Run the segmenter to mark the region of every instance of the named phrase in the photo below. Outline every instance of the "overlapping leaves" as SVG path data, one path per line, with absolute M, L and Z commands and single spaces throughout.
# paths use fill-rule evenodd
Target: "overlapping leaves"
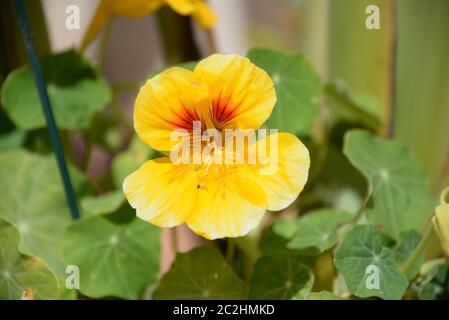
M 427 180 L 423 168 L 417 160 L 407 149 L 396 142 L 382 139 L 374 136 L 367 131 L 353 130 L 346 134 L 344 148 L 344 152 L 354 166 L 365 175 L 370 187 L 370 191 L 366 209 L 366 215 L 370 221 L 383 227 L 390 236 L 397 238 L 402 231 L 419 230 L 432 210 L 433 202 L 429 195 Z
M 59 128 L 85 129 L 89 126 L 92 116 L 106 105 L 111 97 L 111 93 L 104 79 L 95 73 L 89 63 L 73 51 L 69 51 L 59 54 L 47 56 L 42 59 L 42 67 L 52 108 Z M 9 74 L 4 83 L 1 92 L 1 102 L 5 111 L 16 126 L 22 129 L 33 129 L 45 127 L 45 121 L 38 94 L 33 74 L 29 65 L 15 70 Z

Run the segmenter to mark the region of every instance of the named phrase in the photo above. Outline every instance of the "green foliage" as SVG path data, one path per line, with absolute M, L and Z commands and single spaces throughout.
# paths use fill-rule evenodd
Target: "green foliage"
M 227 264 L 217 249 L 205 247 L 201 247 L 192 250 L 186 253 L 179 253 L 170 270 L 161 279 L 158 287 L 153 294 L 153 299 L 239 299 L 245 299 L 247 288 L 242 281 L 238 278 Z
M 342 224 L 347 223 L 353 219 L 352 215 L 345 212 L 329 209 L 314 210 L 299 218 L 295 219 L 284 219 L 275 221 L 274 223 L 261 242 L 261 250 L 268 254 L 277 253 L 294 253 L 304 255 L 319 255 L 334 246 L 337 242 L 337 228 Z
M 331 84 L 325 86 L 324 92 L 330 101 L 330 105 L 334 114 L 334 117 L 338 117 L 334 121 L 340 120 L 341 119 L 355 123 L 359 122 L 361 124 L 375 132 L 379 130 L 381 126 L 381 117 L 380 113 L 381 111 L 377 101 L 374 97 L 363 94 L 357 94 L 351 93 L 346 84 L 342 81 L 338 81 L 338 82 Z
M 53 299 L 58 298 L 58 282 L 53 272 L 48 269 L 42 260 L 38 258 L 20 254 L 17 249 L 20 240 L 18 231 L 12 226 L 5 223 L 0 220 L 0 299 L 20 299 L 25 294 L 28 298 L 39 299 Z
M 344 152 L 354 166 L 364 174 L 370 187 L 366 209 L 366 213 L 369 220 L 381 226 L 390 236 L 397 238 L 402 231 L 419 230 L 422 226 L 432 209 L 434 202 L 430 199 L 427 181 L 423 168 L 407 149 L 396 142 L 383 139 L 374 136 L 368 132 L 359 130 L 354 130 L 347 133 L 345 137 Z
M 122 204 L 124 203 L 125 199 L 123 192 L 120 190 L 116 190 L 99 196 L 86 196 L 82 199 L 80 204 L 82 209 L 87 213 L 94 215 L 99 215 L 106 214 L 114 212 L 119 209 Z
M 305 57 L 299 54 L 288 54 L 269 49 L 254 48 L 249 51 L 247 55 L 250 60 L 259 67 L 266 71 L 272 77 L 276 90 L 277 102 L 272 114 L 267 122 L 268 127 L 295 134 L 300 133 L 304 135 L 309 134 L 312 126 L 319 112 L 319 108 L 317 102 L 317 98 L 321 91 L 322 87 L 320 80 L 314 69 Z
M 419 297 L 424 300 L 449 300 L 449 262 L 439 261 L 435 262 L 431 260 L 431 264 L 427 273 L 428 278 L 424 282 L 422 286 L 419 291 Z
M 80 272 L 80 291 L 85 295 L 96 298 L 111 296 L 130 299 L 137 299 L 143 292 L 144 287 L 149 284 L 155 282 L 159 269 L 160 243 L 160 230 L 136 218 L 128 224 L 115 224 L 102 217 L 91 218 L 69 226 L 62 250 L 65 263 L 79 266 Z
M 4 151 L 17 148 L 21 146 L 23 143 L 26 135 L 24 131 L 18 130 L 17 129 L 1 136 L 0 137 L 0 151 Z
M 128 149 L 120 153 L 113 159 L 112 166 L 112 173 L 114 182 L 117 188 L 121 189 L 124 179 L 130 174 L 138 169 L 144 162 L 146 160 L 152 157 L 156 152 L 144 143 L 136 136 L 131 140 L 131 141 Z
M 422 237 L 415 231 L 409 231 L 400 234 L 398 242 L 395 245 L 393 249 L 393 258 L 396 264 L 400 265 L 404 264 L 416 248 L 421 240 Z M 420 268 L 424 261 L 424 255 L 421 255 L 414 263 L 410 269 L 407 273 L 408 279 L 413 279 L 418 273 Z
M 90 121 L 94 114 L 102 109 L 111 100 L 111 91 L 103 78 L 96 74 L 88 62 L 73 51 L 69 51 L 60 54 L 45 56 L 42 60 L 42 67 L 45 78 L 49 96 L 58 127 L 69 129 L 85 129 L 89 127 Z M 15 70 L 9 74 L 4 83 L 1 92 L 1 102 L 5 111 L 16 126 L 22 129 L 33 129 L 45 127 L 46 123 L 40 102 L 33 74 L 29 66 L 25 66 Z
M 343 274 L 346 283 L 351 292 L 361 298 L 371 297 L 375 296 L 386 299 L 400 299 L 403 295 L 408 285 L 408 280 L 400 271 L 394 260 L 394 255 L 392 251 L 382 243 L 382 238 L 380 233 L 373 226 L 367 225 L 361 225 L 355 227 L 348 233 L 335 254 L 335 264 L 338 270 Z M 378 268 L 379 272 L 379 288 L 369 286 L 366 284 L 370 281 L 369 277 L 373 274 L 369 270 L 370 265 Z
M 344 212 L 326 209 L 320 209 L 312 212 L 299 219 L 296 232 L 287 246 L 289 248 L 299 250 L 304 254 L 319 254 L 332 247 L 337 243 L 337 227 L 343 223 L 348 222 L 352 219 L 352 215 Z
M 293 255 L 284 254 L 282 255 L 269 255 L 259 258 L 255 264 L 253 273 L 250 282 L 249 295 L 249 299 L 274 300 L 304 299 L 311 289 L 314 281 L 314 277 L 309 268 L 303 265 L 301 257 Z
M 56 162 L 53 155 L 45 156 L 34 154 L 21 149 L 0 153 L 0 218 L 14 226 L 20 234 L 19 251 L 24 254 L 39 256 L 59 275 L 64 275 L 65 267 L 60 257 L 59 250 L 66 228 L 71 222 L 70 214 Z M 79 195 L 85 184 L 84 178 L 75 170 L 71 170 L 71 178 Z
M 386 52 L 373 52 L 369 46 L 346 55 L 338 54 L 329 58 L 331 82 L 323 85 L 313 67 L 303 55 L 258 48 L 248 51 L 248 58 L 271 76 L 276 89 L 277 104 L 266 126 L 302 136 L 312 158 L 308 182 L 299 199 L 285 211 L 269 214 L 249 236 L 215 241 L 212 246 L 196 248 L 186 253 L 178 253 L 169 270 L 160 278 L 161 252 L 161 229 L 135 217 L 135 212 L 127 203 L 122 190 L 123 180 L 146 161 L 159 155 L 134 135 L 130 140 L 131 130 L 129 120 L 121 108 L 118 90 L 138 89 L 133 83 L 115 87 L 113 109 L 98 113 L 110 101 L 111 93 L 104 79 L 81 57 L 73 51 L 44 57 L 42 61 L 48 89 L 59 129 L 90 130 L 79 135 L 84 151 L 82 155 L 67 153 L 67 159 L 84 168 L 92 180 L 93 193 L 84 175 L 70 168 L 82 215 L 79 221 L 71 221 L 54 154 L 36 154 L 21 148 L 48 153 L 51 149 L 31 69 L 26 66 L 11 72 L 5 81 L 1 93 L 2 106 L 8 117 L 0 115 L 0 298 L 18 299 L 26 292 L 38 299 L 60 298 L 76 299 L 78 295 L 91 299 L 113 298 L 136 299 L 282 299 L 337 300 L 374 298 L 391 299 L 409 298 L 438 299 L 448 298 L 448 265 L 445 259 L 425 261 L 438 255 L 420 251 L 428 238 L 419 234 L 434 207 L 424 170 L 416 158 L 398 142 L 374 136 L 388 123 L 391 83 L 389 65 L 383 65 L 381 69 L 343 68 L 343 62 L 352 61 L 361 51 L 364 61 L 386 61 Z M 70 263 L 80 267 L 80 292 L 64 288 L 65 269 Z M 361 17 L 345 22 L 340 8 L 331 14 L 332 35 L 339 30 L 350 30 Z M 93 146 L 100 148 L 104 158 L 111 160 L 111 166 L 102 178 L 94 178 L 96 166 Z M 404 139 L 405 126 L 404 120 L 396 122 L 401 139 L 409 144 L 417 138 Z M 66 133 L 61 131 L 66 151 L 78 150 Z M 347 47 L 353 36 L 341 42 L 332 41 L 331 50 Z M 379 269 L 379 289 L 373 287 L 373 266 Z M 360 9 L 362 5 L 351 0 L 343 0 L 351 5 L 350 12 Z M 376 46 L 385 42 L 371 31 L 370 36 Z M 357 39 L 368 35 L 366 30 L 358 30 L 354 35 Z M 192 70 L 198 61 L 177 65 Z M 318 101 L 324 87 L 325 98 L 319 106 Z M 405 100 L 403 91 L 409 80 L 399 96 L 401 106 Z M 385 0 L 376 0 L 385 9 Z M 353 82 L 361 78 L 360 86 Z M 349 130 L 360 127 L 368 130 Z M 402 64 L 401 75 L 406 73 Z

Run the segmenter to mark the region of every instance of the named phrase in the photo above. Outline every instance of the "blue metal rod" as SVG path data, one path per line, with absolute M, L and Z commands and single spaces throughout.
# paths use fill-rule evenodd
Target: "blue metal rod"
M 68 169 L 60 139 L 58 133 L 55 120 L 46 88 L 41 66 L 38 59 L 24 5 L 22 0 L 13 0 L 18 15 L 20 27 L 23 35 L 26 48 L 29 59 L 35 78 L 40 99 L 46 120 L 52 144 L 56 157 L 60 173 L 63 183 L 67 200 L 70 208 L 72 218 L 77 220 L 80 216 L 73 187 L 68 170 Z

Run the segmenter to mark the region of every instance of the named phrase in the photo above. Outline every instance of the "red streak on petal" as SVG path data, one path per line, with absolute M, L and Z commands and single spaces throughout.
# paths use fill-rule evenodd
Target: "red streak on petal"
M 231 96 L 224 98 L 220 95 L 218 98 L 213 101 L 213 117 L 218 127 L 223 127 L 237 115 L 241 102 L 234 105 L 230 105 Z
M 187 107 L 184 105 L 182 105 L 182 108 L 178 111 L 172 109 L 171 111 L 175 117 L 176 118 L 172 120 L 168 119 L 164 119 L 164 120 L 176 129 L 184 129 L 190 132 L 192 132 L 193 128 L 193 122 L 196 121 L 200 121 L 203 129 L 204 125 L 204 124 L 201 118 L 195 109 L 192 110 Z

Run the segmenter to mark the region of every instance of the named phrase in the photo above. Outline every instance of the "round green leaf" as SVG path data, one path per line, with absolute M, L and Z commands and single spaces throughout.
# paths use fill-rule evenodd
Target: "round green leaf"
M 335 245 L 337 241 L 337 227 L 341 224 L 349 221 L 352 219 L 352 215 L 348 213 L 329 209 L 322 209 L 311 212 L 300 218 L 294 236 L 287 246 L 288 248 L 293 249 L 300 250 L 302 254 L 319 254 Z
M 408 280 L 399 270 L 395 264 L 392 251 L 383 245 L 381 235 L 373 226 L 367 225 L 360 225 L 353 228 L 347 235 L 336 252 L 335 259 L 335 264 L 337 268 L 343 275 L 346 283 L 351 292 L 357 296 L 363 298 L 375 296 L 385 299 L 401 299 L 407 288 L 408 284 Z M 379 275 L 379 287 L 373 286 L 369 277 Z M 376 267 L 379 273 L 375 275 L 371 268 Z
M 20 240 L 20 236 L 16 229 L 12 226 L 0 221 L 0 299 L 16 300 L 21 299 L 24 294 L 30 299 L 54 299 L 58 298 L 59 287 L 57 279 L 53 272 L 49 270 L 41 259 L 20 254 L 17 249 Z
M 218 250 L 214 248 L 204 247 L 196 248 L 186 253 L 179 253 L 171 268 L 162 278 L 158 287 L 153 294 L 154 299 L 237 299 L 242 299 L 246 298 L 246 288 L 243 282 L 238 278 L 227 264 Z
M 123 181 L 126 177 L 136 170 L 148 159 L 155 154 L 155 151 L 148 146 L 144 143 L 135 135 L 132 140 L 128 149 L 120 153 L 113 159 L 112 164 L 112 173 L 114 182 L 117 187 L 120 188 L 122 187 Z
M 254 267 L 254 270 L 250 282 L 249 299 L 277 300 L 298 299 L 304 299 L 311 289 L 314 281 L 314 277 L 309 268 L 301 264 L 302 258 L 299 256 L 283 254 L 284 255 L 278 255 L 264 256 L 258 259 Z
M 71 222 L 70 213 L 56 162 L 53 155 L 43 156 L 27 152 L 23 150 L 14 150 L 0 154 L 0 218 L 13 225 L 18 231 L 20 235 L 19 249 L 21 253 L 38 256 L 44 260 L 50 268 L 60 276 L 65 276 L 65 266 L 62 261 L 59 251 L 63 236 L 67 227 Z M 70 170 L 71 176 L 75 189 L 79 191 L 84 184 L 84 180 L 76 170 Z
M 378 138 L 366 131 L 358 130 L 353 130 L 345 135 L 344 152 L 354 166 L 366 176 L 370 189 L 369 198 L 366 209 L 366 213 L 369 220 L 383 227 L 387 234 L 397 239 L 400 232 L 420 229 L 434 206 L 434 201 L 430 199 L 427 180 L 423 168 L 417 160 L 406 148 L 396 142 Z
M 316 72 L 310 63 L 303 55 L 297 54 L 289 54 L 269 49 L 255 48 L 248 52 L 247 57 L 255 64 L 267 72 L 273 80 L 276 89 L 277 101 L 276 105 L 271 116 L 267 122 L 268 127 L 282 131 L 286 131 L 295 134 L 300 133 L 305 134 L 309 133 L 312 125 L 319 112 L 319 108 L 317 102 L 317 98 L 320 94 L 322 87 L 320 80 Z
M 114 212 L 119 209 L 122 204 L 124 203 L 125 199 L 124 195 L 122 190 L 116 190 L 111 192 L 110 192 L 97 196 L 85 196 L 81 201 L 81 208 L 86 212 L 93 215 L 99 215 L 106 214 Z
M 129 299 L 137 299 L 143 292 L 146 285 L 155 281 L 159 272 L 160 250 L 160 230 L 146 222 L 136 218 L 126 224 L 116 224 L 101 216 L 85 220 L 72 225 L 68 230 L 63 245 L 62 252 L 65 263 L 79 266 L 80 273 L 80 291 L 87 296 L 95 298 L 111 296 Z
M 89 125 L 92 116 L 106 105 L 111 100 L 111 92 L 105 80 L 95 73 L 87 61 L 73 51 L 61 53 L 44 57 L 41 62 L 48 92 L 58 128 L 86 129 Z M 44 127 L 46 124 L 33 74 L 29 66 L 25 66 L 15 70 L 9 74 L 3 85 L 1 93 L 1 102 L 6 112 L 15 125 L 22 129 L 34 129 Z

